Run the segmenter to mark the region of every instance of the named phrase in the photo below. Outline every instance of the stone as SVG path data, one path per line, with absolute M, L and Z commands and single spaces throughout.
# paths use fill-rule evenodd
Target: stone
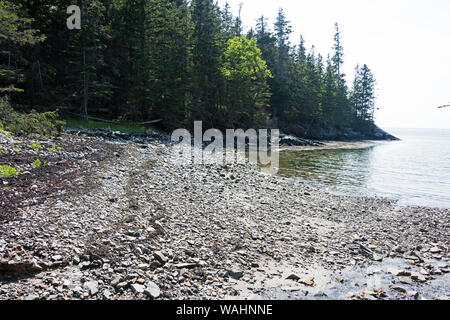
M 158 298 L 160 296 L 161 292 L 159 286 L 155 283 L 151 281 L 149 283 L 148 281 L 147 287 L 144 289 L 144 293 L 148 296 L 154 299 Z
M 315 281 L 314 277 L 309 277 L 307 278 L 306 278 L 298 280 L 298 282 L 307 286 L 311 286 L 312 287 L 316 285 L 314 279 Z
M 138 268 L 142 270 L 146 270 L 150 267 L 149 266 L 148 264 L 140 264 L 139 263 Z
M 198 266 L 197 265 L 196 263 L 178 263 L 180 264 L 176 264 L 175 267 L 179 269 L 192 269 Z
M 116 276 L 116 278 L 115 276 L 111 282 L 110 281 L 111 286 L 115 287 L 121 282 L 121 278 L 120 276 Z
M 89 281 L 84 283 L 83 287 L 89 291 L 90 295 L 96 295 L 98 292 L 98 287 L 99 285 L 97 281 Z
M 412 279 L 409 277 L 400 276 L 399 278 L 398 276 L 398 278 L 400 282 L 400 283 L 410 285 L 414 284 L 412 283 Z
M 30 300 L 29 301 L 33 300 L 37 300 L 39 299 L 39 295 L 35 294 L 36 293 L 33 293 L 29 294 L 26 298 L 26 300 Z
M 60 255 L 54 255 L 53 257 L 52 255 L 52 260 L 55 261 L 60 261 L 64 258 Z
M 156 260 L 162 264 L 164 264 L 168 262 L 167 256 L 166 258 L 163 253 L 159 251 L 155 251 L 153 255 Z
M 403 294 L 407 292 L 408 291 L 404 288 L 399 286 L 396 286 L 394 285 L 390 287 L 391 289 L 400 293 L 404 293 Z
M 139 284 L 133 284 L 130 286 L 132 291 L 136 294 L 144 293 L 145 287 L 143 285 Z
M 228 275 L 232 278 L 236 280 L 238 280 L 242 278 L 244 276 L 243 271 L 232 269 L 228 269 L 227 272 Z
M 111 292 L 109 290 L 105 290 L 103 293 L 103 299 L 106 300 L 110 300 L 112 296 Z
M 300 277 L 294 274 L 289 275 L 286 279 L 288 280 L 292 280 L 297 281 L 301 279 Z
M 424 275 L 420 273 L 414 272 L 412 272 L 411 275 L 411 279 L 417 282 L 426 282 L 426 279 Z
M 434 254 L 437 254 L 441 252 L 441 249 L 438 247 L 434 247 L 430 249 L 430 252 Z

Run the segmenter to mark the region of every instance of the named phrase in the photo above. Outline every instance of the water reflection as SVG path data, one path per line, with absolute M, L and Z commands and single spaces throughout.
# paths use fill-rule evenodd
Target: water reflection
M 280 166 L 279 175 L 285 177 L 296 177 L 308 181 L 313 181 L 326 184 L 337 185 L 344 185 L 350 187 L 365 187 L 370 176 L 369 164 L 373 147 L 364 149 L 340 150 L 296 151 L 285 151 L 280 154 Z
M 391 132 L 400 137 L 402 141 L 380 143 L 372 147 L 363 149 L 299 151 L 285 151 L 280 153 L 280 167 L 278 175 L 285 177 L 294 177 L 315 184 L 330 191 L 342 194 L 376 195 L 398 200 L 400 205 L 414 205 L 444 208 L 450 208 L 450 130 L 400 130 Z

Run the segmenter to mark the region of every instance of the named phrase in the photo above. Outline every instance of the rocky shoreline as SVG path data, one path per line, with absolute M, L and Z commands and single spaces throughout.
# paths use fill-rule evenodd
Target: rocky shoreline
M 82 163 L 81 171 L 66 187 L 53 190 L 44 200 L 17 207 L 14 219 L 5 219 L 0 225 L 0 299 L 268 299 L 449 299 L 449 242 L 450 210 L 412 207 L 398 207 L 394 202 L 383 199 L 332 195 L 293 180 L 261 173 L 257 167 L 250 165 L 203 165 L 183 164 L 173 161 L 174 146 L 165 139 L 152 138 L 148 140 L 113 142 L 83 135 L 64 134 L 61 141 L 70 141 L 70 145 L 97 146 L 76 160 L 76 152 L 64 155 L 75 165 Z M 100 159 L 92 156 L 99 153 L 106 154 Z M 7 189 L 2 178 L 2 192 Z

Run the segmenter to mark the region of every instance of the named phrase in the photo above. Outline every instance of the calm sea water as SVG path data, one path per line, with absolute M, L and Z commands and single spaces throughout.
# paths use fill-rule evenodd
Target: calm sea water
M 443 208 L 450 208 L 450 130 L 418 129 L 392 129 L 387 131 L 403 140 L 392 142 L 381 142 L 372 147 L 355 150 L 322 150 L 299 152 L 286 151 L 280 154 L 280 168 L 279 175 L 287 177 L 296 177 L 318 185 L 332 192 L 348 194 L 375 195 L 397 200 L 400 205 L 414 205 Z

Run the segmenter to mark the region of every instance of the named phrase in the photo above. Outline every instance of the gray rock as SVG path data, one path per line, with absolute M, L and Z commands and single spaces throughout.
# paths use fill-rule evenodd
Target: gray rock
M 178 263 L 180 264 L 176 264 L 175 267 L 179 269 L 192 269 L 196 267 L 198 265 L 195 263 Z
M 166 262 L 168 261 L 167 257 L 165 257 L 163 253 L 159 251 L 155 251 L 153 255 L 156 260 L 162 264 L 168 263 Z
M 111 286 L 116 287 L 120 282 L 122 278 L 120 276 L 116 276 L 116 278 L 115 276 L 111 282 L 110 281 Z
M 106 300 L 110 300 L 112 295 L 110 291 L 109 290 L 105 290 L 103 293 L 103 299 Z
M 85 282 L 83 286 L 85 289 L 89 291 L 90 295 L 96 295 L 98 292 L 98 287 L 99 285 L 97 281 L 87 281 L 89 282 Z
M 148 286 L 144 289 L 144 293 L 150 297 L 154 299 L 158 298 L 160 296 L 161 292 L 159 286 L 155 283 L 151 281 L 146 285 Z
M 26 298 L 26 300 L 37 300 L 39 299 L 39 295 L 35 294 L 36 293 L 33 293 L 29 294 Z
M 132 291 L 136 294 L 144 293 L 145 287 L 143 285 L 137 284 L 133 284 L 129 287 L 131 287 Z
M 227 269 L 227 274 L 232 278 L 236 280 L 238 280 L 242 278 L 244 274 L 243 275 L 243 271 L 230 269 L 228 271 Z
M 403 294 L 407 292 L 408 291 L 404 288 L 399 286 L 396 286 L 394 285 L 390 287 L 391 289 L 400 293 L 404 293 Z

